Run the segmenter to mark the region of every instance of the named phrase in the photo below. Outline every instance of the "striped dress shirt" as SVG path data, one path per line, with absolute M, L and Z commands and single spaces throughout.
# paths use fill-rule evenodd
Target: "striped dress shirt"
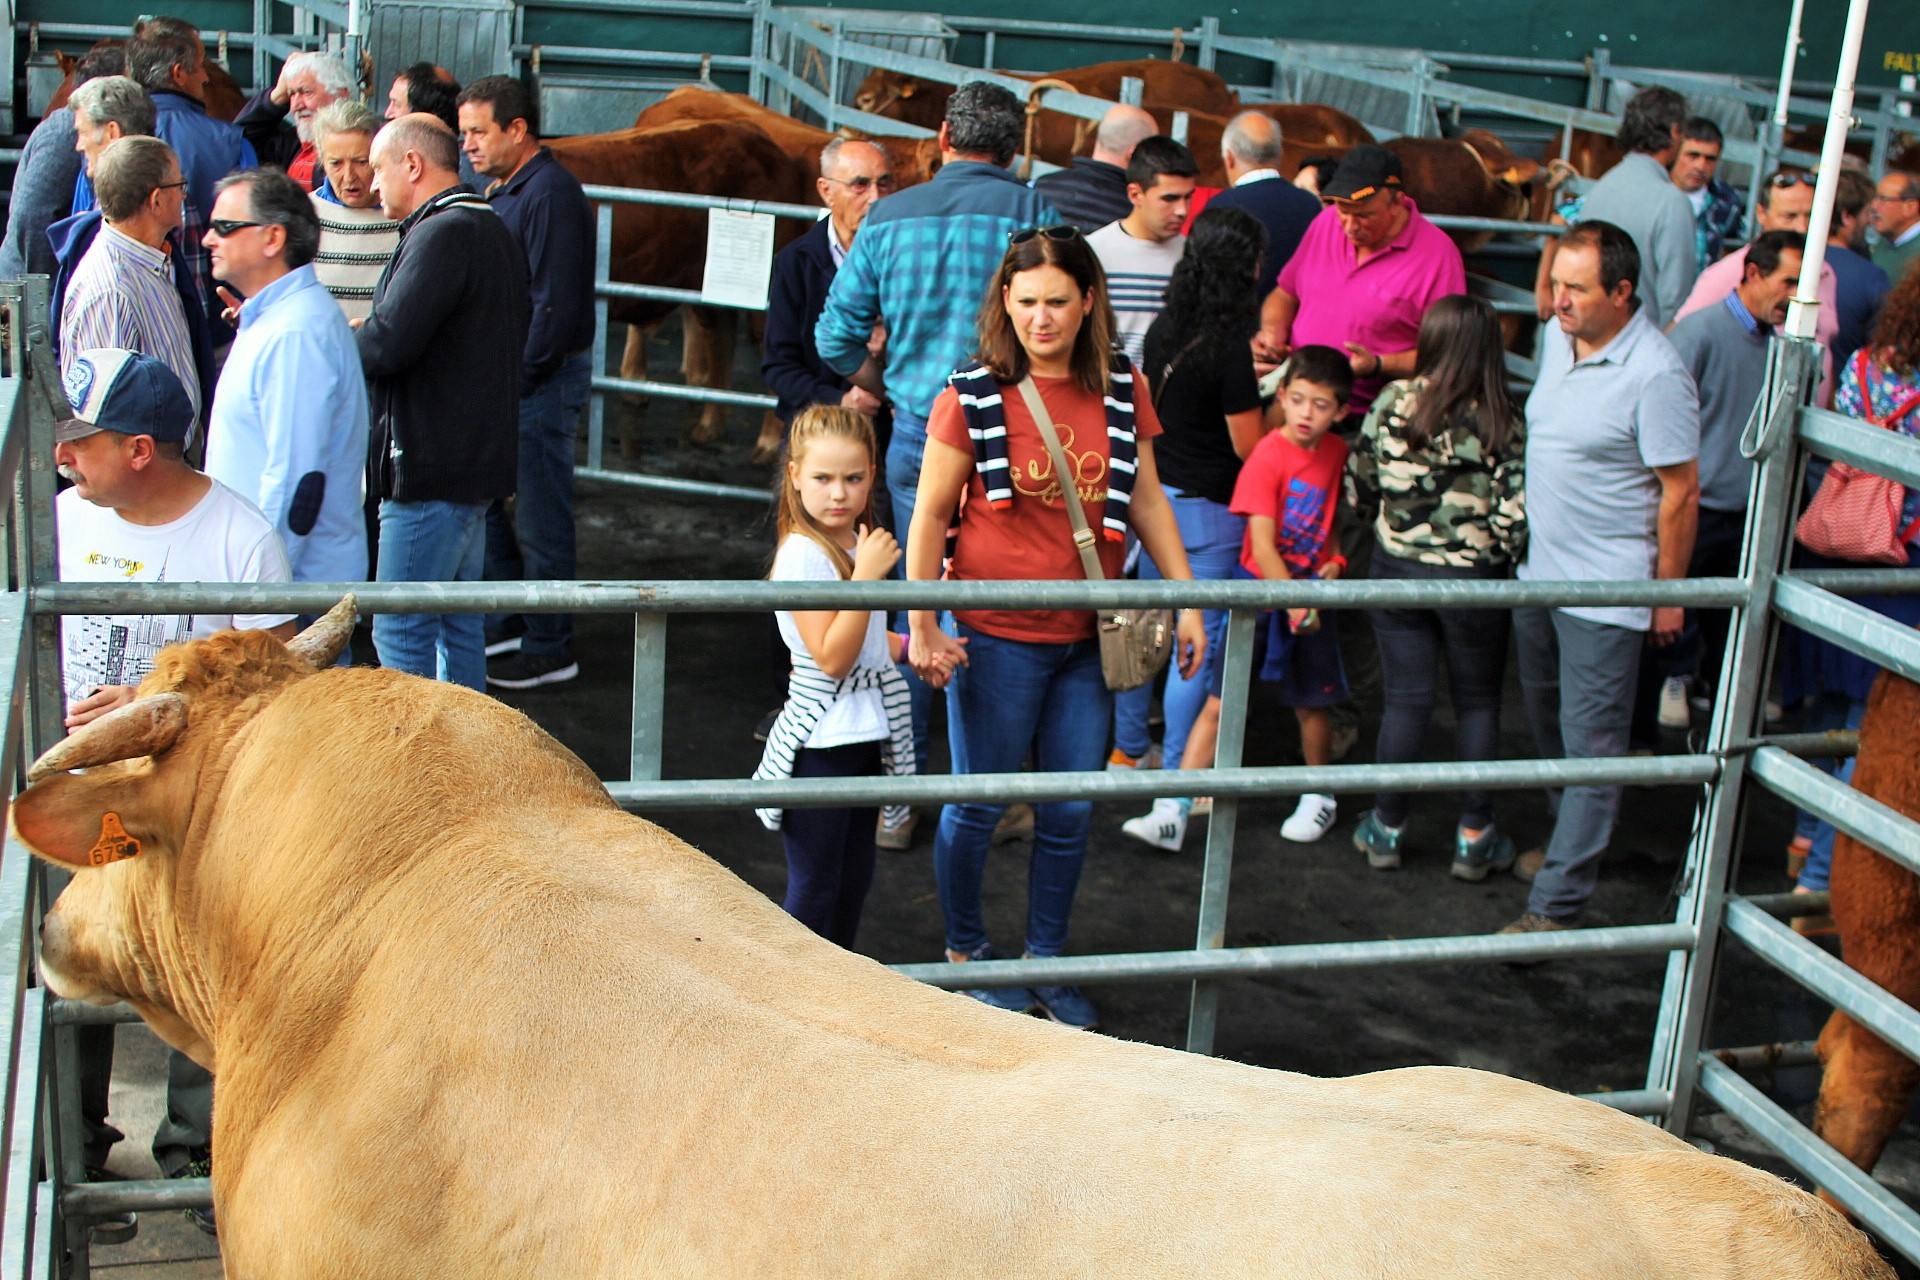
M 63 376 L 80 354 L 94 348 L 123 348 L 158 358 L 176 374 L 192 403 L 196 422 L 202 413 L 201 389 L 188 322 L 176 284 L 170 251 L 142 244 L 107 224 L 102 227 L 73 273 L 60 319 L 60 352 Z

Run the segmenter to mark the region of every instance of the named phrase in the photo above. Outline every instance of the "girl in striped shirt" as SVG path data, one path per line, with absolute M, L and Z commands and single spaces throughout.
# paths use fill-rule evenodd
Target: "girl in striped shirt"
M 880 611 L 842 609 L 776 612 L 776 622 L 793 658 L 787 701 L 774 722 L 756 778 L 858 777 L 914 772 L 907 685 L 895 666 L 904 638 L 887 632 Z M 777 513 L 778 546 L 769 580 L 881 580 L 888 575 L 902 554 L 892 534 L 872 523 L 870 500 L 878 463 L 871 420 L 845 407 L 812 405 L 792 421 Z M 789 872 L 783 909 L 822 936 L 851 949 L 874 870 L 876 811 L 870 807 L 758 811 L 764 823 L 783 832 Z

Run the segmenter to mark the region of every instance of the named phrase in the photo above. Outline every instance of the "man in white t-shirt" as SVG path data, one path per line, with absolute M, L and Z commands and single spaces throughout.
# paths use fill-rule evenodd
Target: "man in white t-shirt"
M 285 582 L 291 580 L 287 559 L 273 524 L 243 498 L 188 466 L 182 452 L 196 414 L 178 378 L 164 362 L 123 349 L 98 347 L 75 355 L 63 381 L 75 415 L 54 425 L 55 463 L 72 485 L 55 502 L 61 581 Z M 76 728 L 130 701 L 160 648 L 231 627 L 265 629 L 285 640 L 294 634 L 294 616 L 280 614 L 76 615 L 62 620 L 62 642 L 68 729 Z M 203 1172 L 210 1148 L 212 1077 L 184 1056 L 170 1052 L 167 1113 L 152 1143 L 155 1160 L 168 1177 Z M 106 1083 L 112 1064 L 111 1027 L 81 1043 L 82 1106 L 88 1168 L 101 1168 L 119 1133 L 106 1124 Z M 212 1216 L 196 1210 L 196 1222 L 211 1232 Z
M 271 522 L 241 496 L 188 466 L 181 453 L 194 414 L 177 377 L 161 361 L 123 349 L 99 348 L 78 354 L 64 377 L 75 416 L 55 425 L 55 459 L 61 473 L 75 484 L 55 500 L 62 581 L 289 582 L 287 557 Z M 160 647 L 232 627 L 268 629 L 285 639 L 294 634 L 293 614 L 73 615 L 62 627 L 69 729 L 80 726 L 129 701 Z
M 1136 366 L 1142 364 L 1146 334 L 1162 309 L 1168 280 L 1184 253 L 1185 239 L 1181 232 L 1196 184 L 1197 165 L 1189 149 L 1171 138 L 1157 135 L 1138 142 L 1127 166 L 1128 195 L 1133 207 L 1128 216 L 1097 230 L 1087 237 L 1105 272 L 1119 340 Z

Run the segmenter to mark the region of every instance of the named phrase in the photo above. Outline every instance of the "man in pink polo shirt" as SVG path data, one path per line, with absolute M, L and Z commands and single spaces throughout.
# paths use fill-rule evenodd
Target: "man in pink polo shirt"
M 1440 297 L 1466 292 L 1463 260 L 1453 241 L 1426 219 L 1402 189 L 1399 157 L 1379 146 L 1361 145 L 1349 151 L 1321 191 L 1328 206 L 1309 227 L 1263 305 L 1260 330 L 1254 341 L 1256 363 L 1272 365 L 1294 345 L 1321 344 L 1348 351 L 1356 380 L 1349 402 L 1350 423 L 1356 424 L 1385 382 L 1412 374 L 1419 326 L 1427 307 Z
M 1755 219 L 1759 235 L 1778 230 L 1805 236 L 1809 229 L 1815 178 L 1810 174 L 1782 169 L 1760 187 Z M 1743 246 L 1703 269 L 1673 323 L 1694 312 L 1720 303 L 1743 282 L 1747 249 Z M 1815 337 L 1822 350 L 1822 375 L 1816 402 L 1823 406 L 1831 403 L 1832 383 L 1831 345 L 1839 327 L 1838 286 L 1833 266 L 1824 262 L 1817 288 L 1818 307 L 1815 314 Z

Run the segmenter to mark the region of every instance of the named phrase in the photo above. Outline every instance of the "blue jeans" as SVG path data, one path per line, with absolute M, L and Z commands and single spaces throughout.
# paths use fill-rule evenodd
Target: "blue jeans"
M 1796 835 L 1806 835 L 1813 841 L 1797 885 L 1810 891 L 1829 890 L 1835 831 L 1831 824 L 1805 811 L 1796 811 Z M 1843 729 L 1858 730 L 1864 715 L 1866 702 L 1849 700 L 1843 692 L 1819 694 L 1801 726 L 1808 731 Z M 1824 758 L 1808 762 L 1832 774 L 1842 783 L 1850 784 L 1856 757 L 1849 756 L 1842 759 Z
M 1194 579 L 1213 581 L 1231 579 L 1242 548 L 1246 522 L 1223 505 L 1204 498 L 1188 496 L 1169 486 L 1162 486 L 1169 497 Z M 1192 727 L 1207 699 L 1207 682 L 1198 670 L 1192 678 L 1182 677 L 1177 663 L 1169 664 L 1163 701 L 1165 724 L 1163 751 L 1164 768 L 1178 768 Z M 1134 758 L 1143 757 L 1151 746 L 1148 724 L 1153 689 L 1150 684 L 1115 695 L 1114 738 L 1117 749 Z M 1209 652 L 1224 644 L 1228 615 L 1223 609 L 1205 611 Z M 1139 581 L 1161 581 L 1162 573 L 1142 547 L 1138 573 Z
M 955 774 L 1016 773 L 1032 747 L 1036 771 L 1091 771 L 1101 767 L 1110 719 L 1110 697 L 1102 673 L 1096 640 L 1063 644 L 1030 643 L 997 638 L 956 623 L 957 633 L 967 639 L 968 663 L 956 671 L 948 687 L 949 738 Z M 1037 956 L 1059 956 L 1066 944 L 1071 906 L 1084 860 L 1092 810 L 1091 801 L 1036 803 L 1033 850 L 1030 858 L 1026 950 Z M 972 952 L 987 940 L 982 911 L 982 883 L 992 834 L 1004 804 L 950 804 L 943 808 L 935 844 L 935 875 L 946 926 L 946 946 L 956 952 Z
M 486 504 L 433 500 L 406 502 L 384 499 L 380 505 L 378 582 L 477 582 L 483 578 Z M 381 666 L 483 690 L 485 682 L 483 623 L 480 614 L 375 614 L 373 636 Z
M 574 515 L 574 443 L 581 414 L 588 398 L 592 368 L 589 352 L 570 355 L 553 375 L 520 397 L 517 489 L 511 518 L 503 500 L 492 503 L 486 516 L 485 577 L 488 581 L 571 580 L 576 572 L 576 531 Z M 570 658 L 573 632 L 572 615 L 540 613 L 525 616 L 522 652 L 545 658 Z M 496 634 L 513 629 L 508 615 L 488 615 L 487 630 Z
M 917 492 L 917 487 L 926 441 L 926 421 L 896 408 L 885 460 L 886 487 L 892 506 L 893 529 L 903 554 L 893 576 L 905 577 L 905 555 Z M 904 663 L 899 667 L 909 688 L 912 736 L 917 773 L 927 773 L 930 716 L 934 691 Z M 903 614 L 893 620 L 893 630 L 904 632 L 908 628 Z

